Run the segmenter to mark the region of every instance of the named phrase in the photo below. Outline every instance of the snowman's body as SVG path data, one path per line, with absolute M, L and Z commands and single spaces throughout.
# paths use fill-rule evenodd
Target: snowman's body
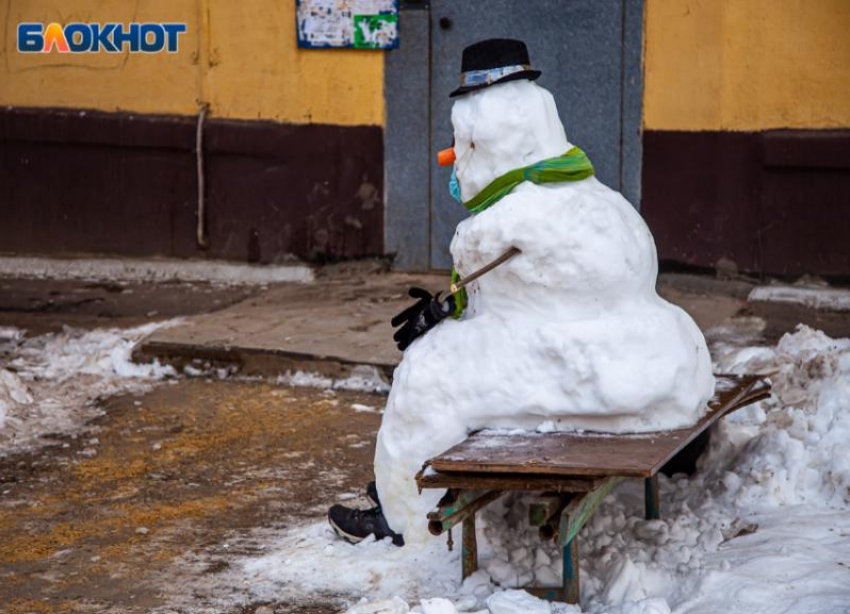
M 474 283 L 469 294 L 469 304 L 462 320 L 446 320 L 410 346 L 396 372 L 378 439 L 375 464 L 378 489 L 387 521 L 410 542 L 425 539 L 426 515 L 443 493 L 435 490 L 419 494 L 413 478 L 425 460 L 464 440 L 470 431 L 482 428 L 536 428 L 543 423 L 564 430 L 584 429 L 611 432 L 654 431 L 688 426 L 700 418 L 715 386 L 703 335 L 686 313 L 656 295 L 657 258 L 651 234 L 638 213 L 621 195 L 593 179 L 536 186 L 526 181 L 490 208 L 460 223 L 450 249 L 461 277 L 489 263 L 513 246 L 522 252 Z M 464 200 L 470 199 L 494 179 L 512 169 L 562 154 L 570 149 L 549 92 L 530 82 L 518 81 L 492 87 L 460 99 L 453 108 L 458 175 Z

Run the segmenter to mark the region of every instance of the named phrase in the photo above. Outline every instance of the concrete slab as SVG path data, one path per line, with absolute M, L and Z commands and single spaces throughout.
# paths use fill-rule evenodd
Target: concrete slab
M 188 318 L 186 325 L 156 332 L 135 350 L 138 360 L 156 358 L 180 368 L 190 365 L 197 367 L 235 367 L 240 373 L 250 375 L 272 375 L 297 370 L 315 372 L 334 378 L 348 377 L 357 365 L 372 365 L 388 380 L 402 356 L 393 343 L 390 319 L 411 303 L 406 290 L 411 286 L 420 286 L 435 291 L 447 287 L 449 276 L 365 272 L 355 268 L 322 275 L 311 285 L 291 284 L 272 287 L 228 308 Z M 746 306 L 745 293 L 705 281 L 683 280 L 678 276 L 668 280 L 662 277 L 658 286 L 662 296 L 689 312 L 703 329 L 722 324 Z
M 66 326 L 85 329 L 138 326 L 152 321 L 199 314 L 227 307 L 262 291 L 261 287 L 243 285 L 237 286 L 223 286 L 204 283 L 166 282 L 131 283 L 126 281 L 90 282 L 75 280 L 8 278 L 0 277 L 0 326 L 14 326 L 25 330 L 26 334 L 33 335 L 60 331 Z
M 154 357 L 179 367 L 200 362 L 208 366 L 236 366 L 240 373 L 270 375 L 292 370 L 314 371 L 330 377 L 347 377 L 356 365 L 372 365 L 388 378 L 401 357 L 392 340 L 391 318 L 411 303 L 406 291 L 412 285 L 437 291 L 448 286 L 448 275 L 413 275 L 398 273 L 328 276 L 310 285 L 290 284 L 273 287 L 229 308 L 189 318 L 187 324 L 150 337 L 137 348 L 137 357 L 147 360 Z
M 765 333 L 769 338 L 777 338 L 787 332 L 792 332 L 799 322 L 823 331 L 830 336 L 837 338 L 850 336 L 850 289 L 831 287 L 827 285 L 786 285 L 776 284 L 754 288 L 748 297 L 748 304 L 752 313 L 766 320 L 767 325 Z

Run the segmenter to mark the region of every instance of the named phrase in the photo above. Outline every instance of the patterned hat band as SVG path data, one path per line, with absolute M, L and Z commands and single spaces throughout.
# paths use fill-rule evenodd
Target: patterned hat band
M 482 85 L 483 84 L 491 84 L 506 76 L 531 69 L 530 65 L 525 64 L 523 65 L 513 65 L 481 70 L 474 70 L 461 73 L 460 82 L 461 87 Z

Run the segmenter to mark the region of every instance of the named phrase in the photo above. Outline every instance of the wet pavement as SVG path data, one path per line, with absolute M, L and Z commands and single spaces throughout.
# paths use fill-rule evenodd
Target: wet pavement
M 287 387 L 262 382 L 191 379 L 161 384 L 146 394 L 118 396 L 104 401 L 105 414 L 75 437 L 59 438 L 53 446 L 0 460 L 0 611 L 9 614 L 75 612 L 148 612 L 162 607 L 175 612 L 206 611 L 222 599 L 233 604 L 214 611 L 251 612 L 261 605 L 271 612 L 335 611 L 340 604 L 329 599 L 317 602 L 306 594 L 303 602 L 251 604 L 250 595 L 240 595 L 240 586 L 221 586 L 210 594 L 186 594 L 199 570 L 182 563 L 186 556 L 207 561 L 200 573 L 211 577 L 228 571 L 235 557 L 252 554 L 244 539 L 257 527 L 280 532 L 290 525 L 316 518 L 343 493 L 359 493 L 370 478 L 374 438 L 381 416 L 360 406 L 382 407 L 385 397 L 376 394 Z
M 31 335 L 57 331 L 66 326 L 88 329 L 100 327 L 132 327 L 152 321 L 209 312 L 227 307 L 263 291 L 262 287 L 240 286 L 216 286 L 204 283 L 126 283 L 114 281 L 62 281 L 42 279 L 22 279 L 0 278 L 0 326 L 13 326 L 25 329 Z

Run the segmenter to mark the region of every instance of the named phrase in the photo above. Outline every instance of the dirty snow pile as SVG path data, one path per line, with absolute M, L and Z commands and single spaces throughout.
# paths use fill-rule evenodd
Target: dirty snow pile
M 389 391 L 390 387 L 385 378 L 377 368 L 371 365 L 355 365 L 346 377 L 334 378 L 314 372 L 297 370 L 293 372 L 288 371 L 277 378 L 277 383 L 294 387 L 308 387 L 367 392 L 385 393 Z
M 541 185 L 525 182 L 487 209 L 460 223 L 450 249 L 460 275 L 469 275 L 515 246 L 523 252 L 472 284 L 468 309 L 461 320 L 447 319 L 410 346 L 396 371 L 376 450 L 375 469 L 378 489 L 389 525 L 409 541 L 430 538 L 416 521 L 437 502 L 442 493 L 430 490 L 420 497 L 412 478 L 424 461 L 463 440 L 469 431 L 487 427 L 534 428 L 549 420 L 554 428 L 624 432 L 672 429 L 691 425 L 700 418 L 715 386 L 704 336 L 686 313 L 656 295 L 657 258 L 652 236 L 638 212 L 619 194 L 593 178 Z M 493 180 L 511 170 L 564 154 L 571 149 L 550 92 L 531 82 L 519 80 L 490 87 L 457 99 L 452 109 L 457 175 L 464 200 L 471 199 Z
M 23 405 L 29 405 L 33 400 L 27 388 L 16 375 L 4 369 L 0 369 L 0 428 L 2 428 L 11 409 L 16 406 Z M 9 346 L 19 341 L 23 335 L 21 331 L 15 328 L 0 327 L 0 348 Z
M 0 455 L 34 444 L 43 436 L 70 432 L 98 414 L 96 399 L 124 391 L 144 391 L 155 381 L 174 374 L 173 368 L 155 363 L 137 364 L 130 359 L 134 345 L 154 330 L 173 325 L 175 321 L 151 324 L 129 329 L 97 329 L 89 331 L 67 328 L 61 332 L 26 338 L 22 330 L 14 328 L 0 328 Z
M 759 347 L 729 350 L 718 358 L 718 371 L 771 373 L 773 397 L 726 417 L 714 431 L 710 449 L 692 479 L 680 474 L 668 479 L 661 477 L 662 520 L 644 521 L 642 484 L 637 480 L 624 484 L 599 508 L 579 535 L 582 607 L 552 606 L 510 589 L 530 584 L 553 585 L 560 583 L 561 553 L 549 543 L 544 544 L 527 524 L 527 510 L 521 499 L 511 506 L 498 502 L 485 509 L 479 530 L 480 570 L 460 585 L 459 534 L 454 553 L 448 553 L 442 540 L 401 548 L 370 540 L 353 547 L 335 538 L 325 523 L 291 530 L 270 556 L 245 562 L 243 571 L 255 594 L 282 599 L 292 592 L 352 596 L 351 614 L 422 612 L 429 614 L 482 611 L 493 614 L 573 612 L 620 614 L 714 613 L 833 614 L 850 612 L 850 442 L 850 339 L 832 340 L 822 333 L 805 327 L 784 337 L 775 348 Z

